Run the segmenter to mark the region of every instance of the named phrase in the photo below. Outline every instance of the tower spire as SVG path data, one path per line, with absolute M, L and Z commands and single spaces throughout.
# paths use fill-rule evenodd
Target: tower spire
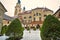
M 22 1 L 18 0 L 19 5 L 21 2 Z
M 25 5 L 23 8 L 23 11 L 25 11 Z
M 21 1 L 19 0 L 17 0 L 17 3 L 15 7 L 15 12 L 14 16 L 18 16 L 19 14 L 20 12 L 21 14 Z

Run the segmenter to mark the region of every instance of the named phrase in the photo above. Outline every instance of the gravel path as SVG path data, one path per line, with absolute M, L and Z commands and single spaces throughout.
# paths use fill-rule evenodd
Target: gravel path
M 39 30 L 33 31 L 35 30 L 31 30 L 29 34 L 29 31 L 25 30 L 24 31 L 23 39 L 20 40 L 41 40 L 40 33 L 40 31 Z

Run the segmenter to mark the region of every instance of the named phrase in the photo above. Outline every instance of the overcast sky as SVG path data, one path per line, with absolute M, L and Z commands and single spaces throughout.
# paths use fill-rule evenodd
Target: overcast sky
M 60 0 L 21 0 L 21 7 L 22 9 L 25 5 L 26 9 L 26 10 L 30 10 L 35 8 L 38 7 L 46 7 L 54 11 L 54 12 L 58 9 L 60 4 Z M 9 12 L 5 13 L 10 16 L 14 16 L 15 6 L 17 2 L 17 0 L 0 0 L 3 4 L 7 10 Z

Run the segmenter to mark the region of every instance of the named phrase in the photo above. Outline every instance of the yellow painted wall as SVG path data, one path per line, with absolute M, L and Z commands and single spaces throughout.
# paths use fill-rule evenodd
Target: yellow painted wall
M 6 25 L 8 26 L 11 22 L 12 21 L 4 20 L 3 21 L 3 26 Z
M 26 22 L 29 22 L 29 20 L 32 21 L 34 21 L 34 18 L 36 18 L 36 21 L 39 21 L 39 17 L 41 17 L 41 19 L 43 22 L 46 17 L 43 16 L 46 15 L 52 15 L 54 13 L 51 11 L 45 11 L 42 9 L 37 9 L 35 10 L 31 10 L 31 13 L 27 14 L 19 15 L 23 17 L 21 18 L 25 21 L 26 20 L 25 25 L 26 24 L 27 26 Z M 33 15 L 37 13 L 41 14 L 37 16 L 35 16 Z M 32 18 L 29 18 L 29 16 L 32 16 Z M 36 24 L 32 25 L 34 26 L 36 26 Z M 25 16 L 26 18 L 25 20 L 24 18 Z M 31 27 L 31 24 L 29 24 L 30 25 Z M 41 23 L 40 25 L 42 25 Z

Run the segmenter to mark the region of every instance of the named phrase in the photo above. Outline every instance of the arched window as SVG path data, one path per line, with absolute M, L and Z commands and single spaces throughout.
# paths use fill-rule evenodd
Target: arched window
M 9 25 L 9 20 L 8 23 Z
M 32 18 L 32 16 L 29 16 L 29 18 Z
M 44 15 L 45 18 L 47 15 Z
M 34 22 L 36 20 L 34 16 Z
M 34 15 L 35 17 L 35 14 Z
M 36 16 L 38 16 L 38 13 L 36 13 Z
M 26 19 L 26 17 L 23 18 Z
M 39 21 L 41 21 L 41 17 L 39 17 Z

